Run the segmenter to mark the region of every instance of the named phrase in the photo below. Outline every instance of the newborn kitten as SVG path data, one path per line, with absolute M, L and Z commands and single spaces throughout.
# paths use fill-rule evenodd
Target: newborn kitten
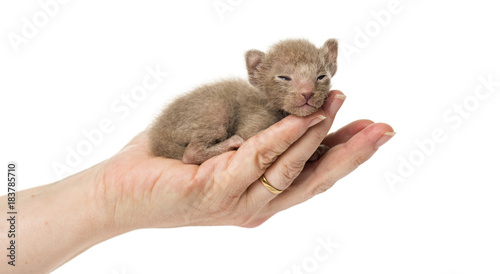
M 338 44 L 335 39 L 330 39 L 319 49 L 306 40 L 285 40 L 274 45 L 267 53 L 257 50 L 251 50 L 246 53 L 246 64 L 250 83 L 244 80 L 228 80 L 202 86 L 177 99 L 167 107 L 152 125 L 150 133 L 151 152 L 156 156 L 179 159 L 188 164 L 200 164 L 212 157 L 240 147 L 244 141 L 290 114 L 306 117 L 321 108 L 330 90 L 330 79 L 336 73 Z

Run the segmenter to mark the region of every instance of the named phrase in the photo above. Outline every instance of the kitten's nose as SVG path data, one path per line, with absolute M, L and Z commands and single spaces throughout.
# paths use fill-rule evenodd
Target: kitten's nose
M 299 83 L 298 88 L 299 94 L 303 96 L 306 101 L 306 102 L 313 96 L 314 92 L 314 85 L 308 81 L 304 81 Z
M 307 101 L 312 97 L 313 93 L 312 92 L 309 92 L 305 93 L 301 93 L 301 94 L 305 99 Z

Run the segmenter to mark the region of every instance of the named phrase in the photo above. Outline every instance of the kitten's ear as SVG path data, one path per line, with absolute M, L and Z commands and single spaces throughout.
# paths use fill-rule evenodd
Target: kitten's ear
M 327 68 L 332 76 L 334 76 L 336 72 L 337 68 L 338 43 L 339 42 L 335 39 L 330 39 L 326 41 L 321 49 L 322 54 L 325 59 Z
M 257 86 L 257 81 L 256 76 L 257 68 L 262 61 L 265 55 L 265 53 L 261 51 L 257 50 L 250 50 L 246 52 L 245 56 L 247 69 L 249 77 L 249 80 L 252 85 Z

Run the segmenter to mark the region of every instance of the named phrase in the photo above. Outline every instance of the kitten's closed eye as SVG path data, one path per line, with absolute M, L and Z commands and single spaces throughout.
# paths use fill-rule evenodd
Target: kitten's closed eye
M 286 76 L 277 76 L 277 78 L 278 78 L 285 81 L 291 81 L 292 79 L 290 77 Z
M 326 76 L 327 75 L 321 75 L 316 79 L 319 81 L 323 80 Z

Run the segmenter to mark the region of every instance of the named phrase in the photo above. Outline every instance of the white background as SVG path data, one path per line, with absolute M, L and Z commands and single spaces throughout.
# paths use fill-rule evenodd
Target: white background
M 19 191 L 59 180 L 53 167 L 55 163 L 65 164 L 68 151 L 86 139 L 83 131 L 98 128 L 101 120 L 110 119 L 114 127 L 66 176 L 82 170 L 111 156 L 148 125 L 163 106 L 176 96 L 204 83 L 230 76 L 246 77 L 243 53 L 250 48 L 263 49 L 284 38 L 306 38 L 319 46 L 329 38 L 339 38 L 342 44 L 338 72 L 333 81 L 333 88 L 342 90 L 348 97 L 332 130 L 357 119 L 366 118 L 391 124 L 398 134 L 368 162 L 326 192 L 303 204 L 280 213 L 258 228 L 210 227 L 140 230 L 120 236 L 95 246 L 59 269 L 55 273 L 404 273 L 460 274 L 465 273 L 500 273 L 500 180 L 499 85 L 489 90 L 481 86 L 480 77 L 500 82 L 499 7 L 492 1 L 390 1 L 235 1 L 69 1 L 43 23 L 43 9 L 37 1 L 3 1 L 0 5 L 0 98 L 1 124 L 0 164 L 14 159 L 19 165 Z M 148 92 L 127 115 L 114 111 L 111 106 L 121 104 L 121 96 L 130 94 L 147 74 L 146 68 L 158 66 L 169 74 L 158 88 Z M 40 25 L 37 32 L 17 46 L 11 42 L 12 37 L 23 36 L 24 18 Z M 230 10 L 218 14 L 213 3 L 232 5 Z M 322 241 L 336 243 L 330 254 L 321 246 Z M 434 131 L 440 131 L 442 136 L 430 144 Z M 7 187 L 0 187 L 3 196 Z M 419 149 L 418 142 L 427 144 Z M 458 115 L 459 107 L 466 110 Z

